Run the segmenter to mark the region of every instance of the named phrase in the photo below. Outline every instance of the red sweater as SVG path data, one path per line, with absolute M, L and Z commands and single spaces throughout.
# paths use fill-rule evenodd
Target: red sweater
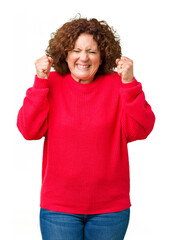
M 141 84 L 134 78 L 133 82 L 125 84 L 121 82 L 121 78 L 116 72 L 103 76 L 99 76 L 92 82 L 88 84 L 79 83 L 74 80 L 69 73 L 63 76 L 54 71 L 50 73 L 48 80 L 35 77 L 35 81 L 33 86 L 27 90 L 23 105 L 19 111 L 17 121 L 17 125 L 24 138 L 28 140 L 34 140 L 45 137 L 44 142 L 42 173 L 41 201 L 40 206 L 48 210 L 78 214 L 95 214 L 115 212 L 123 210 L 131 206 L 129 193 L 130 189 L 129 170 L 128 154 L 127 143 L 133 141 L 146 138 L 153 129 L 155 118 L 150 106 L 145 99 Z

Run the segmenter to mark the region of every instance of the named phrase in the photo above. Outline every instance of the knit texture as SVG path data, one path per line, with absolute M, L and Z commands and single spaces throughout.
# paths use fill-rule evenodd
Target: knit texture
M 133 82 L 125 84 L 121 82 L 121 78 L 116 72 L 106 75 L 97 76 L 95 80 L 88 84 L 79 83 L 73 79 L 70 73 L 63 76 L 54 71 L 51 71 L 48 79 L 41 79 L 36 76 L 33 87 L 29 88 L 24 99 L 23 104 L 18 113 L 17 124 L 19 130 L 25 139 L 30 140 L 36 140 L 44 137 L 43 161 L 42 166 L 42 181 L 40 207 L 53 211 L 55 211 L 78 214 L 95 214 L 115 212 L 123 210 L 131 206 L 130 199 L 130 187 L 129 164 L 127 144 L 132 141 L 144 139 L 149 135 L 153 128 L 155 120 L 155 116 L 150 106 L 145 99 L 141 84 L 134 78 Z

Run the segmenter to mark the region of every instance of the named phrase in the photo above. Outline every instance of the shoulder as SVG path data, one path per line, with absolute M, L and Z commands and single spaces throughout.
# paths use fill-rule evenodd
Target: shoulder
M 56 78 L 63 78 L 63 76 L 59 73 L 55 71 L 51 71 L 49 75 L 49 78 L 50 80 Z
M 51 71 L 48 78 L 49 81 L 49 85 L 53 85 L 59 83 L 57 82 L 61 82 L 59 81 L 65 77 L 59 73 L 55 71 Z
M 105 80 L 103 81 L 107 84 L 113 85 L 115 86 L 119 85 L 120 87 L 121 83 L 121 76 L 119 76 L 119 74 L 115 71 L 112 72 L 108 74 L 98 76 L 103 79 Z

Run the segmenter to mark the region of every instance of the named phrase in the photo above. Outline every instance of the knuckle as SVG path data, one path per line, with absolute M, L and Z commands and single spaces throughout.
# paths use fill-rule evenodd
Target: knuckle
M 130 69 L 130 65 L 127 65 L 126 68 L 126 70 L 129 70 Z

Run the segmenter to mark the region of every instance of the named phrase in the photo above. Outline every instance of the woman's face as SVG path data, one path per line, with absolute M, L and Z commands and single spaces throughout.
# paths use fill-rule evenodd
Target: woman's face
M 84 34 L 80 34 L 75 43 L 74 48 L 73 50 L 68 52 L 67 58 L 66 60 L 68 64 L 69 69 L 74 80 L 78 82 L 85 83 L 89 83 L 93 80 L 96 73 L 101 63 L 100 52 L 98 48 L 97 43 L 93 38 L 93 36 L 89 34 L 83 33 Z

